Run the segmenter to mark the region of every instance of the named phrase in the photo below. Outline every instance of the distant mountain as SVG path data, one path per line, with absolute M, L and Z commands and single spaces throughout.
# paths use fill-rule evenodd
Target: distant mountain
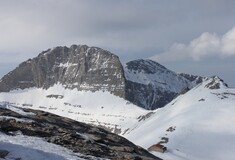
M 219 78 L 215 76 L 205 80 L 200 84 L 193 88 L 185 94 L 179 96 L 164 107 L 153 112 L 149 118 L 142 122 L 129 134 L 125 135 L 126 138 L 139 145 L 147 149 L 153 145 L 159 143 L 167 147 L 167 150 L 164 154 L 152 151 L 152 153 L 161 158 L 178 160 L 187 159 L 194 160 L 198 159 L 203 160 L 213 159 L 220 160 L 234 160 L 235 140 L 235 128 L 234 126 L 235 120 L 234 116 L 235 112 L 235 89 L 230 88 Z
M 190 89 L 200 83 L 201 83 L 203 78 L 198 76 L 192 76 L 185 74 L 178 74 L 168 69 L 156 62 L 151 60 L 144 60 L 140 59 L 142 60 L 137 60 L 131 61 L 126 64 L 124 68 L 125 76 L 127 80 L 126 91 L 126 95 L 127 99 L 137 105 L 151 110 L 162 107 L 168 103 L 178 95 L 185 89 Z
M 161 160 L 140 147 L 138 147 L 124 138 L 100 128 L 96 127 L 58 116 L 46 112 L 28 109 L 17 108 L 17 107 L 5 103 L 0 105 L 0 159 L 13 160 L 40 160 L 44 159 L 55 160 L 90 160 L 121 159 L 130 160 L 134 159 L 151 160 Z

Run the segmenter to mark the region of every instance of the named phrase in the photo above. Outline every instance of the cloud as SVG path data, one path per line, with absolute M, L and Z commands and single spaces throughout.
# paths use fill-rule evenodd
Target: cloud
M 229 31 L 222 37 L 221 43 L 222 47 L 221 45 L 221 50 L 222 54 L 226 55 L 227 56 L 231 56 L 235 55 L 235 27 Z
M 161 51 L 175 42 L 179 41 L 185 43 L 197 35 L 205 31 L 220 33 L 228 28 L 235 25 L 234 18 L 235 20 L 234 0 L 227 0 L 226 2 L 219 0 L 214 0 L 212 6 L 210 1 L 206 0 L 190 1 L 180 0 L 176 1 L 166 0 L 165 1 L 159 0 L 128 0 L 130 1 L 122 0 L 65 0 L 20 0 L 8 0 L 6 1 L 0 1 L 0 57 L 1 55 L 0 63 L 18 63 L 28 58 L 34 57 L 43 50 L 59 45 L 86 44 L 90 46 L 97 46 L 111 51 L 123 59 L 145 58 L 157 51 Z M 175 47 L 181 47 L 176 44 Z
M 234 27 L 222 36 L 220 36 L 216 35 L 218 34 L 205 32 L 201 34 L 198 38 L 194 39 L 189 43 L 188 44 L 176 43 L 171 46 L 169 50 L 151 57 L 149 58 L 160 62 L 167 61 L 178 61 L 188 59 L 192 59 L 196 61 L 198 61 L 205 58 L 217 56 L 218 57 L 224 58 L 232 56 L 235 56 L 235 27 Z
M 154 42 L 143 45 L 146 39 L 153 39 L 155 29 L 150 29 L 151 27 L 156 26 L 156 22 L 152 20 L 154 17 L 154 5 L 151 3 L 143 1 L 128 1 L 122 0 L 118 1 L 114 0 L 109 1 L 105 0 L 95 1 L 97 0 L 69 0 L 65 1 L 61 0 L 47 0 L 37 1 L 23 0 L 19 2 L 16 0 L 11 0 L 7 1 L 0 1 L 0 55 L 12 63 L 18 62 L 37 55 L 41 51 L 51 47 L 62 45 L 85 44 L 92 46 L 96 46 L 113 51 L 120 48 L 126 51 L 126 53 L 131 50 L 133 54 L 134 51 L 143 50 L 146 48 L 153 48 Z M 15 53 L 18 53 L 17 58 L 10 58 L 15 56 Z M 1 57 L 0 63 L 6 63 L 4 62 Z

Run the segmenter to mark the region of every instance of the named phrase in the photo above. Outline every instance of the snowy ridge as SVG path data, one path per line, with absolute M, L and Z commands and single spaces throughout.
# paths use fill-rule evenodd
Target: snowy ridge
M 34 109 L 46 111 L 52 113 L 86 123 L 104 127 L 115 133 L 124 134 L 129 131 L 138 123 L 140 116 L 144 115 L 148 113 L 148 111 L 136 106 L 131 103 L 108 92 L 96 91 L 97 92 L 83 91 L 79 91 L 76 89 L 65 89 L 62 85 L 58 84 L 48 89 L 36 88 L 32 88 L 21 90 L 15 90 L 10 92 L 0 93 L 0 101 L 6 103 L 15 105 L 21 107 Z
M 180 92 L 182 88 L 187 87 L 191 88 L 193 87 L 190 82 L 183 77 L 179 75 L 174 72 L 169 70 L 163 66 L 151 60 L 136 60 L 134 61 L 128 62 L 124 68 L 125 74 L 126 79 L 130 81 L 147 85 L 151 84 L 157 87 L 162 91 L 175 92 L 175 93 Z
M 161 143 L 169 149 L 165 154 L 155 152 L 151 152 L 162 159 L 176 160 L 182 160 L 186 159 L 191 160 L 197 159 L 204 160 L 208 160 L 212 159 L 219 160 L 234 160 L 235 140 L 235 116 L 234 118 L 235 110 L 235 89 L 228 88 L 218 77 L 213 77 L 208 79 L 201 84 L 195 87 L 183 95 L 181 95 L 163 108 L 157 109 L 151 117 L 144 122 L 128 135 L 125 137 L 133 142 L 147 149 L 154 144 Z

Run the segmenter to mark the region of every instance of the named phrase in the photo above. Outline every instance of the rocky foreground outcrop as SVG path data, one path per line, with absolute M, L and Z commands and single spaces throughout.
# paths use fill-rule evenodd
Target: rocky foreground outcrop
M 85 155 L 90 155 L 96 157 L 121 160 L 127 159 L 128 160 L 148 160 L 159 159 L 146 151 L 142 148 L 135 145 L 124 138 L 109 132 L 101 128 L 96 127 L 89 125 L 51 114 L 46 112 L 28 109 L 21 109 L 25 113 L 31 113 L 29 114 L 21 114 L 17 112 L 13 111 L 9 109 L 5 106 L 0 106 L 0 131 L 6 134 L 13 136 L 20 133 L 24 135 L 30 136 L 41 137 L 47 141 L 55 144 L 60 145 L 71 150 L 75 152 L 81 153 Z

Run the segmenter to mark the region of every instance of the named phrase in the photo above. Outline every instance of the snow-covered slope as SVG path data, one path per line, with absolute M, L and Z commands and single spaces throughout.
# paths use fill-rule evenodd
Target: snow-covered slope
M 133 142 L 147 149 L 151 146 L 160 142 L 169 149 L 164 153 L 152 152 L 157 156 L 164 159 L 169 160 L 186 159 L 191 160 L 195 159 L 206 160 L 230 160 L 234 159 L 235 141 L 235 89 L 227 88 L 225 84 L 216 76 L 205 81 L 201 84 L 192 89 L 184 95 L 181 95 L 163 108 L 157 109 L 151 117 L 128 135 L 125 136 Z
M 15 90 L 8 92 L 4 92 L 0 93 L 0 102 L 9 103 L 21 107 L 41 110 L 46 111 L 62 116 L 74 119 L 74 120 L 104 127 L 115 133 L 124 134 L 132 129 L 139 120 L 141 116 L 147 114 L 148 112 L 140 107 L 136 106 L 129 102 L 108 92 L 98 91 L 94 92 L 88 91 L 79 91 L 75 88 L 76 89 L 66 89 L 61 85 L 57 84 L 47 89 L 37 88 L 32 88 L 21 90 Z

